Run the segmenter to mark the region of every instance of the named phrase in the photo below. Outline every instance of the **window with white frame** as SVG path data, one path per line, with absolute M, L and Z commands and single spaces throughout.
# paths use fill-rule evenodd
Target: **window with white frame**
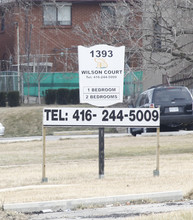
M 45 4 L 43 7 L 44 26 L 45 25 L 60 25 L 64 26 L 67 25 L 71 25 L 71 4 L 63 3 L 56 3 L 54 4 Z

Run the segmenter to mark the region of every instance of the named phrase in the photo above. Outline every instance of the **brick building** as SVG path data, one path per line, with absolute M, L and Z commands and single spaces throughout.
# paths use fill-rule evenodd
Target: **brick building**
M 13 66 L 19 62 L 22 67 L 35 68 L 36 65 L 46 66 L 46 70 L 51 69 L 54 71 L 70 71 L 67 68 L 67 59 L 70 59 L 69 53 L 76 52 L 77 45 L 81 44 L 81 40 L 73 36 L 73 25 L 79 25 L 88 20 L 90 15 L 101 9 L 99 5 L 102 1 L 81 0 L 77 1 L 72 0 L 58 1 L 59 2 L 52 1 L 32 0 L 26 1 L 2 0 L 0 4 L 1 8 L 1 14 L 0 49 L 1 71 L 10 69 L 10 64 Z M 18 53 L 20 56 L 20 60 L 18 60 Z
M 108 3 L 117 2 L 116 0 L 60 0 L 56 1 L 44 0 L 1 0 L 0 3 L 1 22 L 0 27 L 1 28 L 0 35 L 0 49 L 1 71 L 8 70 L 12 67 L 13 70 L 17 68 L 17 64 L 20 64 L 21 69 L 28 71 L 36 71 L 37 66 L 42 67 L 46 71 L 77 71 L 77 45 L 81 45 L 82 39 L 73 33 L 73 29 L 75 25 L 81 25 L 89 19 L 95 12 L 100 12 L 102 3 L 106 7 Z
M 128 6 L 122 12 L 122 8 L 118 13 L 112 10 L 112 3 L 119 3 L 122 1 L 116 0 L 0 0 L 0 71 L 1 76 L 0 83 L 0 91 L 8 91 L 15 90 L 24 91 L 24 95 L 28 93 L 33 87 L 35 91 L 37 87 L 40 88 L 40 83 L 42 92 L 49 88 L 54 88 L 65 81 L 66 82 L 72 78 L 70 75 L 65 78 L 63 73 L 76 73 L 73 77 L 78 74 L 77 45 L 83 45 L 87 46 L 101 43 L 99 34 L 98 38 L 93 37 L 93 42 L 85 44 L 85 37 L 88 29 L 81 35 L 76 34 L 74 30 L 76 25 L 82 28 L 84 30 L 84 24 L 90 20 L 94 15 L 98 14 L 102 22 L 106 21 L 101 15 L 103 11 L 113 17 L 113 22 L 109 29 L 114 33 L 118 25 L 122 24 L 122 22 L 126 22 L 127 28 L 132 27 L 133 23 L 137 24 L 141 22 L 141 13 L 136 13 L 133 9 L 132 19 L 127 15 L 131 12 L 129 7 L 133 7 L 139 0 L 127 0 Z M 126 45 L 126 53 L 127 62 L 133 71 L 139 71 L 141 77 L 140 65 L 142 60 L 135 50 L 134 53 L 127 50 L 134 45 L 136 41 L 141 47 L 140 33 L 136 33 L 137 28 L 131 28 L 129 32 L 125 32 L 119 26 L 119 31 L 116 31 L 116 35 L 122 35 L 123 42 L 118 40 L 113 42 L 115 35 L 109 34 L 111 41 L 105 36 L 102 43 L 119 46 L 120 45 Z M 38 73 L 36 79 L 32 79 L 24 75 L 27 73 Z M 59 78 L 57 74 L 42 75 L 45 73 L 62 73 Z M 131 77 L 133 80 L 133 76 L 129 77 L 129 86 L 132 87 Z M 114 23 L 114 17 L 119 20 Z M 33 95 L 38 93 L 33 91 Z M 8 76 L 11 71 L 11 77 Z M 125 33 L 129 33 L 128 37 Z M 45 77 L 43 81 L 41 77 Z M 131 92 L 134 89 L 130 88 Z

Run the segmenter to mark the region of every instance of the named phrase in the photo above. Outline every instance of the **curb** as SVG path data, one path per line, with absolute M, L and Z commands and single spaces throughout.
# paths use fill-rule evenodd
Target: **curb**
M 79 135 L 93 135 L 98 134 L 98 130 L 79 130 L 75 131 L 63 131 L 53 132 L 53 135 L 56 136 L 64 136 Z
M 42 137 L 16 137 L 14 138 L 0 138 L 0 143 L 11 143 L 24 142 L 39 141 L 43 140 L 42 139 Z
M 115 203 L 121 203 L 133 201 L 144 200 L 148 200 L 152 202 L 162 202 L 178 200 L 178 201 L 183 199 L 183 195 L 182 191 L 175 191 L 171 192 L 163 192 L 151 193 L 139 194 L 123 195 L 117 196 L 101 197 L 76 199 L 64 200 L 60 200 L 40 202 L 20 203 L 16 204 L 4 204 L 4 209 L 7 210 L 12 210 L 20 212 L 36 212 L 50 209 L 54 211 L 61 210 L 59 209 L 63 210 L 74 209 L 80 207 L 96 205 L 105 205 Z
M 52 140 L 60 140 L 71 139 L 88 138 L 98 138 L 98 134 L 88 134 L 86 135 L 80 134 L 78 135 L 55 135 L 51 136 L 51 135 L 46 136 L 46 139 L 47 141 Z M 30 137 L 23 137 L 5 138 L 0 138 L 0 143 L 10 143 L 23 142 L 38 141 L 42 141 L 42 136 L 34 136 Z M 126 133 L 107 133 L 106 132 L 105 137 L 115 137 L 130 136 L 130 134 Z M 53 139 L 54 138 L 56 139 Z

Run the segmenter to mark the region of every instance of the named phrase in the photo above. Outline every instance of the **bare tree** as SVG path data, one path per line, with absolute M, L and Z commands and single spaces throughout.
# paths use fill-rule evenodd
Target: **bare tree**
M 192 54 L 193 44 L 193 1 L 185 0 L 173 0 L 169 1 L 163 0 L 158 0 L 150 7 L 146 5 L 144 14 L 146 15 L 144 24 L 144 34 L 143 49 L 146 53 L 146 58 L 149 63 L 156 65 L 172 75 L 175 73 L 184 73 L 185 69 L 189 66 L 189 74 L 192 74 L 193 52 Z
M 133 0 L 129 1 L 123 0 L 107 6 L 102 5 L 100 14 L 95 14 L 93 18 L 82 26 L 75 27 L 75 32 L 85 40 L 85 44 L 90 45 L 98 43 L 105 43 L 113 45 L 125 45 L 127 53 L 126 56 L 126 61 L 133 70 L 139 69 L 145 71 L 149 69 L 157 69 L 162 70 L 162 73 L 170 77 L 176 74 L 183 74 L 188 72 L 187 78 L 192 75 L 193 61 L 193 0 L 157 0 L 137 1 Z
M 126 61 L 135 69 L 141 69 L 141 57 L 142 35 L 141 31 L 142 15 L 141 1 L 130 0 L 132 1 L 118 1 L 117 3 L 107 4 L 101 5 L 101 12 L 94 14 L 88 22 L 86 22 L 81 26 L 76 26 L 74 29 L 75 34 L 76 34 L 83 39 L 85 45 L 89 46 L 97 44 L 107 44 L 116 46 L 125 45 L 126 47 L 126 57 L 127 57 Z
M 148 0 L 144 1 L 140 0 L 119 0 L 110 4 L 101 4 L 101 11 L 92 15 L 90 20 L 78 26 L 74 27 L 74 33 L 78 36 L 72 45 L 77 46 L 80 39 L 81 44 L 89 46 L 97 44 L 106 44 L 118 46 L 121 45 L 126 45 L 126 62 L 132 71 L 136 71 L 141 70 L 148 73 L 158 70 L 170 79 L 176 74 L 183 75 L 187 78 L 192 76 L 192 69 L 193 55 L 192 51 L 193 47 L 193 0 Z M 77 56 L 74 52 L 69 55 L 65 43 L 61 41 L 62 36 L 70 38 L 72 36 L 66 36 L 66 32 L 56 26 L 47 34 L 39 29 L 36 25 L 31 25 L 38 23 L 38 18 L 32 13 L 33 7 L 36 2 L 31 0 L 26 1 L 22 0 L 1 0 L 6 4 L 0 3 L 3 8 L 2 12 L 9 12 L 10 20 L 9 25 L 12 26 L 8 29 L 15 31 L 14 24 L 17 20 L 20 25 L 19 29 L 23 33 L 20 37 L 20 51 L 28 58 L 26 63 L 30 62 L 29 56 L 36 54 L 39 47 L 35 42 L 38 37 L 42 46 L 46 42 L 52 44 L 53 51 L 55 49 L 55 59 L 56 63 L 60 63 L 62 67 L 65 71 L 77 71 Z M 17 47 L 14 51 L 9 52 L 16 55 L 12 57 L 13 63 L 17 64 Z M 42 7 L 42 4 L 38 3 L 35 7 Z M 10 31 L 9 36 L 15 35 Z M 68 66 L 66 59 L 68 53 Z M 59 53 L 65 55 L 60 57 Z M 38 52 L 42 55 L 42 50 Z M 53 0 L 56 4 L 58 2 Z M 56 36 L 55 38 L 50 36 Z

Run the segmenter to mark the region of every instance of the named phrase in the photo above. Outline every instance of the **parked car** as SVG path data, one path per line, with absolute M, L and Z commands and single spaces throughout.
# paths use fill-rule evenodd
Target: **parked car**
M 193 100 L 192 96 L 190 92 L 187 87 L 181 86 L 158 86 L 160 87 L 151 88 L 141 93 L 138 97 L 133 107 L 141 108 L 160 107 L 160 127 L 161 131 L 186 129 L 187 130 L 193 130 Z M 156 130 L 151 128 L 131 128 L 130 133 L 135 136 L 140 133 Z
M 4 134 L 5 128 L 0 122 L 0 136 L 3 136 Z

